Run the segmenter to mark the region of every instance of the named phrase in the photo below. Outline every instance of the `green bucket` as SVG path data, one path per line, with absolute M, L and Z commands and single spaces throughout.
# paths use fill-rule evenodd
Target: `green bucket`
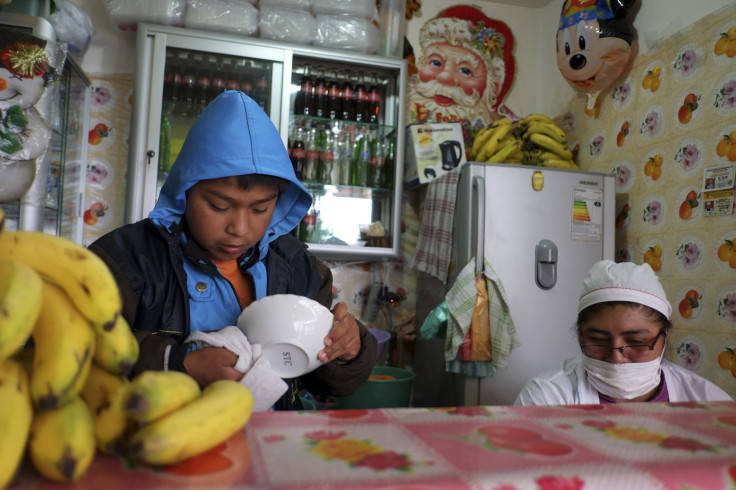
M 371 373 L 371 377 L 351 396 L 335 397 L 337 408 L 342 409 L 357 409 L 400 407 L 408 407 L 410 403 L 412 387 L 415 374 L 408 370 L 394 367 L 374 366 Z M 375 376 L 390 376 L 394 379 L 371 379 Z

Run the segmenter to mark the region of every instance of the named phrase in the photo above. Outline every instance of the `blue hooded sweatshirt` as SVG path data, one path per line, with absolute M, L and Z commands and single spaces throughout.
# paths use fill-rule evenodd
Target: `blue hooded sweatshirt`
M 263 174 L 279 177 L 288 181 L 288 188 L 280 194 L 270 223 L 260 242 L 246 255 L 258 254 L 259 260 L 252 262 L 247 270 L 254 282 L 256 300 L 266 296 L 267 276 L 262 259 L 266 256 L 271 242 L 295 228 L 311 206 L 312 196 L 298 180 L 279 132 L 268 116 L 250 97 L 239 91 L 226 91 L 211 102 L 191 127 L 181 150 L 162 188 L 156 206 L 148 216 L 154 223 L 166 229 L 182 221 L 186 208 L 186 191 L 202 180 L 251 174 Z M 190 296 L 191 330 L 218 330 L 228 325 L 234 325 L 240 310 L 234 291 L 227 280 L 220 276 L 210 276 L 193 266 L 185 256 L 184 264 L 187 275 L 187 286 Z

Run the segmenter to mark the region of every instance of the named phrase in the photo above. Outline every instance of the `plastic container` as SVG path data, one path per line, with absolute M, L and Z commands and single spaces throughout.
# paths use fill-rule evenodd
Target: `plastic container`
M 382 366 L 374 366 L 371 373 L 371 377 L 352 395 L 344 397 L 335 397 L 337 409 L 366 409 L 375 408 L 408 407 L 410 403 L 413 383 L 415 377 L 414 373 L 402 368 Z M 379 376 L 391 377 L 391 379 L 374 379 Z
M 380 19 L 380 42 L 378 52 L 379 55 L 403 58 L 404 40 L 406 29 L 406 0 L 381 0 Z
M 312 411 L 317 410 L 317 406 L 311 398 L 300 397 L 300 400 L 305 411 Z
M 378 343 L 377 348 L 376 362 L 380 359 L 392 335 L 387 331 L 379 329 L 373 328 L 367 328 L 376 338 Z

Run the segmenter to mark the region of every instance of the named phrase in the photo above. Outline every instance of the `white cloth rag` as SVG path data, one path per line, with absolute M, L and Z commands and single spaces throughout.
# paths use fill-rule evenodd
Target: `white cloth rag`
M 190 334 L 186 341 L 196 342 L 198 349 L 210 346 L 224 348 L 239 356 L 234 368 L 245 375 L 239 381 L 249 388 L 254 398 L 254 411 L 265 411 L 270 409 L 273 405 L 287 390 L 288 386 L 272 369 L 267 359 L 262 356 L 262 346 L 258 344 L 250 344 L 244 333 L 237 326 L 229 326 L 219 331 L 205 332 L 198 331 Z

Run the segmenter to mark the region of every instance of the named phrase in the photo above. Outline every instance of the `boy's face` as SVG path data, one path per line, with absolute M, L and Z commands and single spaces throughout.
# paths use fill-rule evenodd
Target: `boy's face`
M 257 244 L 264 234 L 272 217 L 278 197 L 278 189 L 263 185 L 253 186 L 248 190 L 243 190 L 238 187 L 235 177 L 200 181 L 187 191 L 186 219 L 193 237 L 211 259 L 219 261 L 236 260 L 242 253 Z

